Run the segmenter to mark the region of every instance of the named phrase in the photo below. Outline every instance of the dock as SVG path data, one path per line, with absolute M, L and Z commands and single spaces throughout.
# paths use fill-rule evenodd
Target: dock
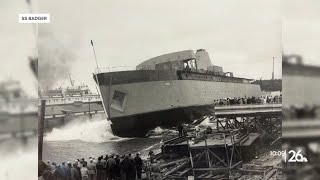
M 187 136 L 181 137 L 176 137 L 164 142 L 161 149 L 161 153 L 157 155 L 157 159 L 167 162 L 161 165 L 162 169 L 162 179 L 247 179 L 247 177 L 258 176 L 262 179 L 267 179 L 280 177 L 281 171 L 278 167 L 281 163 L 281 158 L 276 159 L 276 165 L 272 165 L 264 163 L 258 163 L 253 166 L 251 161 L 261 158 L 264 149 L 273 146 L 281 150 L 281 128 L 282 104 L 258 104 L 254 105 L 219 106 L 215 107 L 215 116 L 209 117 L 211 121 L 217 124 L 216 128 L 208 131 L 204 129 L 195 131 L 188 131 Z M 193 126 L 201 123 L 204 119 L 199 119 Z

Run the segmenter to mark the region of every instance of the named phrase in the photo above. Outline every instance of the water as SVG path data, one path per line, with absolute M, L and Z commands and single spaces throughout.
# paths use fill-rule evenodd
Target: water
M 45 135 L 43 147 L 43 160 L 45 161 L 50 160 L 59 163 L 66 161 L 74 162 L 76 159 L 94 157 L 96 158 L 101 155 L 112 154 L 117 154 L 121 155 L 130 153 L 134 154 L 138 152 L 142 153 L 142 158 L 146 158 L 149 150 L 157 151 L 160 146 L 161 138 L 121 138 L 114 135 L 111 130 L 110 124 L 107 120 L 81 121 L 74 120 L 64 127 L 60 129 L 53 129 L 53 131 Z M 158 127 L 157 131 L 162 131 Z

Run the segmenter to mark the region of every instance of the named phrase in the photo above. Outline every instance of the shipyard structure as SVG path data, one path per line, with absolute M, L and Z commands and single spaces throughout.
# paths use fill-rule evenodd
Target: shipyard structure
M 256 97 L 261 95 L 261 90 L 259 85 L 250 83 L 251 79 L 235 77 L 232 72 L 224 72 L 222 67 L 213 65 L 208 53 L 204 49 L 200 49 L 195 52 L 192 50 L 188 50 L 166 54 L 147 60 L 136 66 L 136 70 L 129 71 L 107 72 L 100 72 L 94 75 L 94 79 L 99 86 L 104 106 L 107 113 L 108 117 L 112 122 L 111 126 L 114 134 L 123 137 L 144 136 L 149 130 L 159 126 L 163 127 L 176 126 L 182 123 L 187 123 L 206 115 L 214 115 L 214 102 L 226 98 L 233 98 Z

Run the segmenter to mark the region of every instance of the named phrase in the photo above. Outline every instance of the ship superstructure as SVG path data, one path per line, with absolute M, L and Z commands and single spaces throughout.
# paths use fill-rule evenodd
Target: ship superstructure
M 213 65 L 207 52 L 203 49 L 198 49 L 196 53 L 192 50 L 183 51 L 166 54 L 147 60 L 136 66 L 136 70 L 130 71 L 125 71 L 98 73 L 93 76 L 100 88 L 101 94 L 107 114 L 112 123 L 112 129 L 114 134 L 127 137 L 134 136 L 144 136 L 149 130 L 158 126 L 174 126 L 182 123 L 191 121 L 202 116 L 214 113 L 214 101 L 226 98 L 260 96 L 261 94 L 260 86 L 255 84 L 251 84 L 251 79 L 235 77 L 232 72 L 224 72 L 222 67 Z
M 38 92 L 40 93 L 39 97 L 46 100 L 46 104 L 47 106 L 52 105 L 62 105 L 78 103 L 100 102 L 101 102 L 101 100 L 99 94 L 95 94 L 91 92 L 87 85 L 82 84 L 78 86 L 73 86 L 65 88 L 50 89 L 43 91 Z

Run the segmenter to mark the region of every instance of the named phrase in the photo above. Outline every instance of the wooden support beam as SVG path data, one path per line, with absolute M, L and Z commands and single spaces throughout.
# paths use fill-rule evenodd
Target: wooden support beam
M 242 161 L 240 161 L 236 163 L 231 166 L 230 169 L 232 169 L 236 167 L 241 164 L 242 164 Z
M 214 153 L 209 149 L 209 153 L 210 153 L 215 157 L 223 164 L 227 167 L 228 167 L 228 164 L 221 159 Z
M 41 100 L 40 113 L 39 122 L 38 129 L 39 127 L 38 142 L 38 160 L 42 160 L 43 141 L 44 129 L 44 122 L 45 110 L 46 100 Z
M 188 160 L 188 158 L 184 158 L 182 159 L 181 159 L 174 161 L 164 164 L 160 165 L 160 168 L 162 168 L 173 165 L 179 163 L 183 162 L 187 160 Z
M 221 171 L 229 171 L 229 168 L 225 167 L 221 168 L 195 168 L 192 170 L 197 171 L 212 171 L 216 172 Z

